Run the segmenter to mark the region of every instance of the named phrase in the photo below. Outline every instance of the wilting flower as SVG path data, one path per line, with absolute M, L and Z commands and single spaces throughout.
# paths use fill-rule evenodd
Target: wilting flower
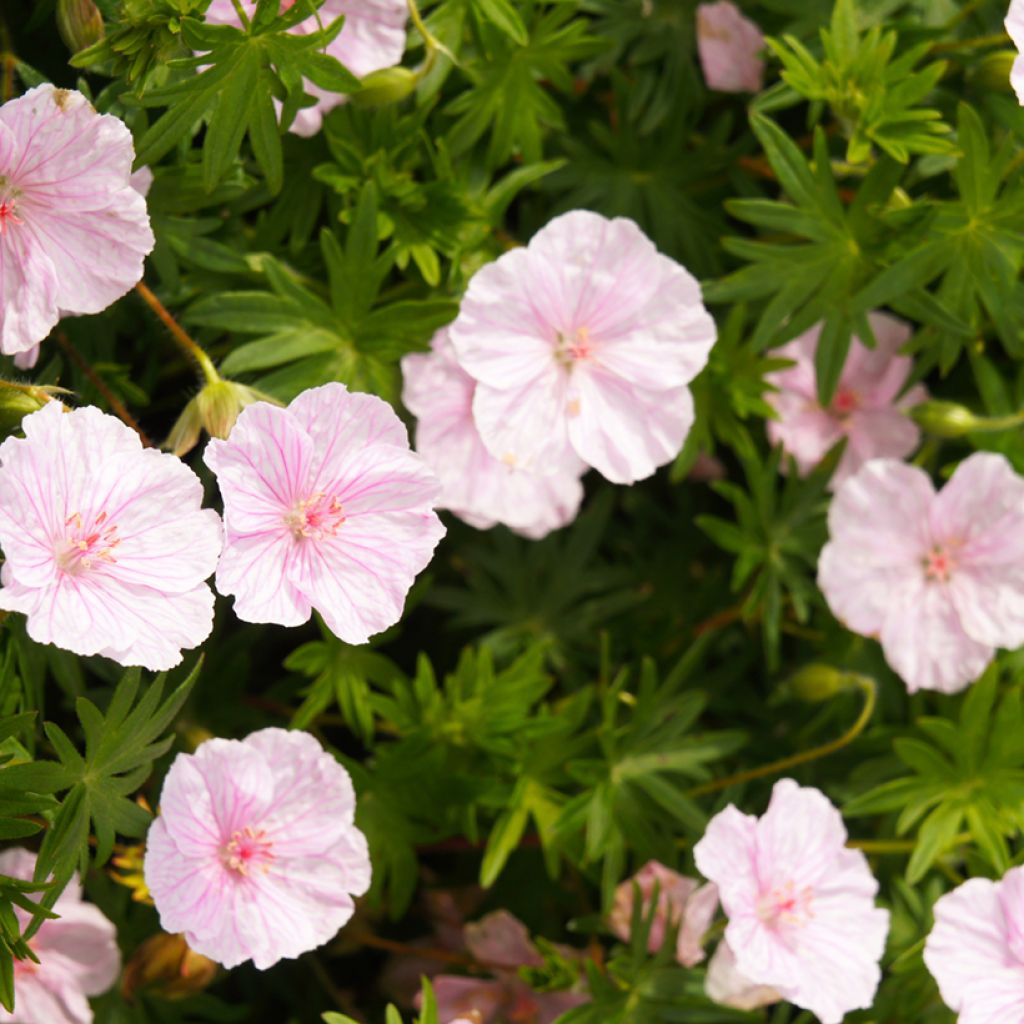
M 217 477 L 224 501 L 226 542 L 215 580 L 219 592 L 235 595 L 235 612 L 243 621 L 301 625 L 315 608 L 337 637 L 356 645 L 397 622 L 415 576 L 427 565 L 445 529 L 432 509 L 440 488 L 437 479 L 419 456 L 409 450 L 405 428 L 387 403 L 373 396 L 349 392 L 342 384 L 332 383 L 302 392 L 286 409 L 259 402 L 242 410 L 228 440 L 211 440 L 203 457 Z
M 365 838 L 354 826 L 355 796 L 348 772 L 307 733 L 270 728 L 250 734 L 244 741 L 210 739 L 193 754 L 178 754 L 166 776 L 160 802 L 160 815 L 148 831 L 145 876 L 165 931 L 183 933 L 190 948 L 229 968 L 251 959 L 257 968 L 266 969 L 282 958 L 293 958 L 330 940 L 354 913 L 353 897 L 365 893 L 370 883 L 370 864 Z
M 449 334 L 459 363 L 478 382 L 472 406 L 476 425 L 488 450 L 504 463 L 546 475 L 567 472 L 582 460 L 616 483 L 630 483 L 648 476 L 679 453 L 693 420 L 693 402 L 687 386 L 705 364 L 715 337 L 715 324 L 702 304 L 699 284 L 682 266 L 660 254 L 632 220 L 608 219 L 587 211 L 573 211 L 551 221 L 526 247 L 508 252 L 473 276 Z
M 1010 1024 L 1024 1019 L 1024 867 L 1012 868 L 1000 881 L 974 877 L 939 899 L 934 906 L 935 924 L 925 944 L 924 961 L 939 987 L 944 1002 L 959 1015 L 959 1024 Z
M 610 924 L 616 935 L 624 941 L 629 941 L 634 901 L 634 885 L 640 888 L 643 915 L 649 914 L 656 885 L 658 889 L 657 909 L 649 935 L 648 948 L 651 953 L 657 952 L 663 945 L 666 933 L 670 926 L 679 925 L 676 953 L 677 960 L 685 966 L 693 966 L 704 959 L 703 938 L 713 919 L 718 903 L 717 888 L 710 884 L 702 885 L 695 879 L 681 875 L 656 861 L 648 861 L 634 877 L 620 884 L 616 889 Z
M 113 985 L 120 971 L 120 957 L 114 925 L 93 905 L 83 902 L 79 882 L 75 878 L 65 889 L 53 907 L 59 918 L 44 921 L 30 943 L 40 962 L 21 960 L 14 963 L 15 1010 L 13 1014 L 0 1007 L 0 1022 L 7 1024 L 90 1024 L 94 1017 L 87 998 L 101 994 Z M 15 848 L 0 852 L 0 874 L 25 880 L 32 879 L 36 856 L 25 849 Z M 14 912 L 22 929 L 27 925 L 30 915 L 15 906 Z
M 494 458 L 484 445 L 474 423 L 472 409 L 475 381 L 457 364 L 445 329 L 435 334 L 430 354 L 409 354 L 402 359 L 403 403 L 417 418 L 416 449 L 441 480 L 439 507 L 447 508 L 474 527 L 485 530 L 500 522 L 535 540 L 575 519 L 583 494 L 580 474 L 585 467 L 579 462 L 576 469 L 544 476 L 518 469 Z
M 108 307 L 142 278 L 144 257 L 153 249 L 154 240 L 143 199 L 129 182 L 134 152 L 130 132 L 116 117 L 98 114 L 80 92 L 57 89 L 46 83 L 0 106 L 0 352 L 10 355 L 28 351 L 49 334 L 61 315 L 96 313 Z
M 824 1024 L 837 1024 L 852 1010 L 871 1007 L 880 976 L 879 961 L 884 948 L 890 915 L 873 904 L 877 886 L 862 852 L 846 848 L 847 835 L 840 813 L 818 789 L 800 787 L 791 779 L 776 782 L 766 814 L 759 818 L 744 814 L 731 805 L 714 817 L 693 852 L 699 871 L 718 885 L 721 902 L 729 920 L 724 937 L 735 958 L 735 970 L 751 984 L 776 989 L 781 997 L 816 1014 Z
M 466 948 L 476 961 L 494 975 L 493 980 L 439 974 L 433 981 L 439 1018 L 469 1019 L 488 1024 L 492 1021 L 514 1021 L 518 1024 L 549 1024 L 570 1009 L 587 1001 L 585 994 L 570 991 L 534 992 L 518 974 L 521 967 L 543 967 L 544 960 L 523 923 L 505 910 L 498 910 L 465 927 Z M 575 952 L 564 947 L 556 947 L 564 956 L 573 957 Z
M 1011 83 L 1021 104 L 1024 104 L 1024 0 L 1012 0 L 1005 21 L 1005 27 L 1018 51 L 1018 55 L 1014 62 L 1011 72 Z
M 131 1001 L 139 990 L 152 992 L 165 999 L 175 1000 L 192 996 L 209 986 L 219 972 L 215 962 L 190 948 L 182 935 L 159 932 L 144 941 L 133 954 L 125 966 L 121 987 L 122 996 Z
M 1001 454 L 977 453 L 964 460 L 939 494 L 924 470 L 891 460 L 873 460 L 847 481 L 836 494 L 829 509 L 829 540 L 819 557 L 818 582 L 834 615 L 852 631 L 879 639 L 887 661 L 912 691 L 931 689 L 949 693 L 961 690 L 980 675 L 998 647 L 1016 648 L 1024 643 L 1024 481 Z
M 750 1011 L 778 1002 L 784 997 L 771 986 L 755 984 L 739 972 L 736 965 L 736 958 L 727 941 L 723 939 L 719 943 L 708 965 L 705 981 L 705 993 L 713 1002 L 740 1010 Z
M 712 89 L 724 92 L 759 92 L 763 85 L 764 61 L 761 55 L 765 45 L 764 36 L 756 24 L 744 16 L 736 5 L 728 0 L 718 0 L 718 2 L 700 4 L 697 9 L 697 39 L 698 53 L 707 85 Z
M 154 670 L 169 669 L 181 661 L 182 651 L 202 644 L 212 629 L 214 597 L 205 581 L 213 572 L 221 546 L 221 525 L 216 512 L 201 508 L 203 488 L 195 473 L 174 456 L 143 448 L 136 434 L 114 417 L 89 406 L 66 413 L 58 402 L 51 402 L 22 421 L 25 439 L 9 438 L 0 445 L 0 542 L 5 558 L 0 581 L 0 609 L 26 613 L 28 634 L 39 643 L 50 643 L 82 655 L 104 655 L 124 665 L 138 665 Z
M 308 18 L 289 30 L 292 34 L 307 35 L 318 31 L 340 16 L 346 18 L 341 32 L 326 48 L 326 53 L 335 58 L 357 77 L 398 64 L 401 60 L 405 49 L 408 9 L 406 0 L 325 0 L 316 15 Z M 305 79 L 302 88 L 317 100 L 316 105 L 300 109 L 289 130 L 301 136 L 312 136 L 320 130 L 324 115 L 345 101 L 344 96 L 324 89 Z M 213 0 L 206 12 L 205 18 L 208 23 L 240 26 L 240 21 L 232 0 Z M 256 0 L 242 0 L 248 13 L 255 9 Z M 282 8 L 291 7 L 293 0 L 282 0 Z
M 878 345 L 871 350 L 855 336 L 830 406 L 824 409 L 818 402 L 815 357 L 822 326 L 818 325 L 769 355 L 795 361 L 795 366 L 769 374 L 765 379 L 779 391 L 765 395 L 779 418 L 768 422 L 769 439 L 793 456 L 802 475 L 811 471 L 843 436 L 848 443 L 830 484 L 834 490 L 868 460 L 881 457 L 900 458 L 908 456 L 920 442 L 920 430 L 904 411 L 927 398 L 925 388 L 916 385 L 899 397 L 913 366 L 910 358 L 897 354 L 912 332 L 905 323 L 885 314 L 873 313 L 868 317 Z

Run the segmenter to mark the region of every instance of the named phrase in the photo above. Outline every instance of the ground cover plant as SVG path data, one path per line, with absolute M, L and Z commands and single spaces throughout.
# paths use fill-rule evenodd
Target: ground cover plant
M 341 0 L 9 0 L 0 21 L 0 1021 L 34 1024 L 554 1024 L 952 1024 L 1024 1023 L 1024 56 L 1024 0 Z

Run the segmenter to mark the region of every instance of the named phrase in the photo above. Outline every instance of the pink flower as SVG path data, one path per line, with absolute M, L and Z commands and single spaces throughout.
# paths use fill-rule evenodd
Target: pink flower
M 639 886 L 645 916 L 649 913 L 655 885 L 659 891 L 656 915 L 649 935 L 648 948 L 651 953 L 661 950 L 669 925 L 680 924 L 675 957 L 684 966 L 691 967 L 704 960 L 703 938 L 713 919 L 719 901 L 715 885 L 701 885 L 697 880 L 679 874 L 656 861 L 648 861 L 634 877 L 620 884 L 616 889 L 610 921 L 613 932 L 624 941 L 629 941 L 634 899 L 634 885 Z
M 115 927 L 95 906 L 83 902 L 80 886 L 75 878 L 65 889 L 53 908 L 60 918 L 44 921 L 29 943 L 39 959 L 38 964 L 28 959 L 14 962 L 15 1010 L 12 1014 L 0 1007 L 0 1022 L 7 1024 L 91 1024 L 94 1016 L 87 997 L 103 994 L 119 976 L 121 965 Z M 32 879 L 36 856 L 25 849 L 15 848 L 0 852 L 0 874 L 24 880 Z M 30 915 L 15 906 L 14 912 L 23 931 Z
M 735 970 L 752 984 L 776 989 L 783 998 L 817 1015 L 823 1024 L 838 1024 L 849 1011 L 871 1006 L 880 976 L 878 962 L 884 949 L 890 915 L 873 904 L 878 887 L 861 852 L 845 848 L 847 835 L 840 813 L 818 789 L 800 787 L 791 779 L 776 782 L 767 811 L 760 819 L 742 813 L 732 804 L 714 817 L 693 852 L 699 871 L 718 885 L 721 902 L 729 920 L 724 936 L 735 958 Z
M 472 409 L 483 443 L 504 463 L 546 475 L 564 473 L 582 460 L 616 483 L 629 483 L 648 476 L 679 453 L 693 420 L 693 404 L 687 385 L 705 364 L 715 337 L 715 324 L 703 307 L 698 282 L 682 267 L 661 254 L 631 220 L 606 218 L 588 211 L 574 211 L 552 220 L 526 247 L 508 252 L 473 276 L 449 334 L 459 363 L 478 382 Z
M 442 488 L 439 507 L 447 508 L 474 527 L 485 530 L 500 522 L 535 540 L 575 519 L 584 493 L 579 477 L 583 467 L 549 476 L 542 476 L 512 467 L 494 458 L 484 445 L 473 421 L 472 405 L 476 383 L 456 362 L 446 329 L 435 334 L 430 354 L 409 354 L 402 359 L 403 403 L 417 418 L 416 449 L 440 479 Z
M 341 32 L 326 48 L 326 53 L 335 58 L 353 74 L 361 78 L 374 71 L 400 64 L 405 48 L 408 11 L 407 0 L 325 0 L 316 15 L 306 19 L 290 30 L 293 35 L 308 35 L 321 29 L 342 15 L 346 18 Z M 320 131 L 324 115 L 347 100 L 344 96 L 321 88 L 308 80 L 304 80 L 303 89 L 317 100 L 316 105 L 300 109 L 289 129 L 294 133 L 308 138 Z M 232 0 L 213 0 L 204 17 L 208 23 L 241 26 Z M 242 0 L 250 15 L 255 8 L 255 0 Z M 282 10 L 291 7 L 294 0 L 282 0 Z
M 293 958 L 328 941 L 354 914 L 353 898 L 369 888 L 371 871 L 366 839 L 354 825 L 355 796 L 348 772 L 307 733 L 268 727 L 241 740 L 206 740 L 193 755 L 178 754 L 164 780 L 159 815 L 148 833 L 144 875 L 165 932 L 182 932 L 190 948 L 229 968 L 251 959 L 262 970 L 285 958 Z
M 879 639 L 887 661 L 912 691 L 930 689 L 950 693 L 960 691 L 979 676 L 998 647 L 1016 648 L 1024 643 L 1024 482 L 1001 454 L 977 453 L 964 460 L 938 495 L 922 469 L 889 460 L 872 460 L 838 490 L 829 509 L 829 540 L 819 558 L 818 582 L 833 613 L 852 631 Z
M 1006 30 L 1018 50 L 1018 54 L 1011 71 L 1011 83 L 1021 104 L 1024 105 L 1024 0 L 1011 0 L 1008 12 L 1004 22 Z
M 142 276 L 144 259 L 154 246 L 144 199 L 128 184 L 134 152 L 130 132 L 116 117 L 97 114 L 82 94 L 45 84 L 0 107 L 0 352 L 11 355 L 27 351 L 48 335 L 62 314 L 98 313 L 126 293 Z
M 138 665 L 154 670 L 168 669 L 181 662 L 182 650 L 197 647 L 211 632 L 214 598 L 205 581 L 214 570 L 221 545 L 220 519 L 214 511 L 202 509 L 203 488 L 197 476 L 177 457 L 142 447 L 137 435 L 117 419 L 90 407 L 67 412 L 55 400 L 21 421 L 25 439 L 9 438 L 0 445 L 0 545 L 4 553 L 0 609 L 26 613 L 28 634 L 39 643 L 51 643 L 82 655 L 102 654 L 124 665 Z
M 885 314 L 872 312 L 868 317 L 878 345 L 873 351 L 854 338 L 830 408 L 824 408 L 818 403 L 815 359 L 821 324 L 769 355 L 794 361 L 796 366 L 769 374 L 765 379 L 779 390 L 766 396 L 779 418 L 767 423 L 769 439 L 795 458 L 800 474 L 809 473 L 841 438 L 847 437 L 847 446 L 830 484 L 833 490 L 869 460 L 877 457 L 906 458 L 920 442 L 920 429 L 903 411 L 928 397 L 923 386 L 914 386 L 901 398 L 897 398 L 913 368 L 911 358 L 896 354 L 912 333 L 906 324 Z
M 217 591 L 235 596 L 235 612 L 243 621 L 294 626 L 307 622 L 314 607 L 334 633 L 348 643 L 359 644 L 397 622 L 415 576 L 427 565 L 445 529 L 432 508 L 439 489 L 438 481 L 420 457 L 410 451 L 405 429 L 388 404 L 373 396 L 348 392 L 343 384 L 331 383 L 301 393 L 285 410 L 260 401 L 242 410 L 227 440 L 211 440 L 203 458 L 216 475 L 224 501 L 226 544 L 216 575 Z
M 765 43 L 764 36 L 756 24 L 744 16 L 736 5 L 728 0 L 718 0 L 718 2 L 700 4 L 697 9 L 697 35 L 698 53 L 708 88 L 724 92 L 759 92 L 763 86 L 764 61 L 761 56 Z
M 944 1002 L 959 1015 L 959 1024 L 1012 1024 L 1024 1020 L 1024 867 L 1012 868 L 999 882 L 981 878 L 971 879 L 938 900 L 934 908 L 935 924 L 925 944 L 924 961 L 937 982 Z
M 705 992 L 709 999 L 721 1005 L 747 1011 L 753 1010 L 778 1002 L 783 998 L 779 992 L 769 986 L 755 984 L 741 974 L 736 967 L 736 957 L 726 941 L 722 940 L 718 945 L 709 963 L 705 980 Z
M 439 1018 L 478 1018 L 478 1022 L 507 1021 L 519 1024 L 549 1024 L 568 1010 L 587 1001 L 585 994 L 569 991 L 536 993 L 518 976 L 519 967 L 541 967 L 544 961 L 521 921 L 506 911 L 500 909 L 465 927 L 466 948 L 477 962 L 492 972 L 495 980 L 439 974 L 433 981 Z M 559 946 L 565 956 L 575 956 L 575 951 Z
M 154 180 L 154 172 L 147 166 L 143 166 L 130 175 L 129 182 L 131 187 L 143 197 L 147 197 Z

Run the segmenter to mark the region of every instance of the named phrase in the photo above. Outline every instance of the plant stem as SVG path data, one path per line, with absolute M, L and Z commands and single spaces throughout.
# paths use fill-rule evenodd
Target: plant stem
M 77 349 L 63 330 L 59 330 L 54 333 L 58 344 L 79 368 L 102 396 L 114 413 L 128 426 L 136 432 L 145 447 L 154 447 L 154 443 L 145 433 L 121 400 L 110 388 L 100 375 Z
M 205 352 L 178 324 L 156 296 L 141 280 L 134 288 L 168 330 L 179 347 L 197 363 L 208 384 L 216 384 L 221 382 L 221 378 L 213 363 Z
M 793 767 L 827 756 L 848 745 L 861 734 L 869 722 L 876 704 L 877 688 L 872 678 L 853 674 L 850 679 L 863 693 L 864 701 L 860 714 L 852 726 L 838 739 L 767 764 L 697 786 L 688 790 L 686 795 L 691 797 L 719 791 L 737 784 L 770 775 L 774 775 Z
M 977 50 L 995 46 L 1010 46 L 1010 40 L 1005 32 L 1001 32 L 967 39 L 936 43 L 931 49 L 931 53 L 940 53 Z
M 250 27 L 250 20 L 241 3 L 241 0 L 231 0 L 243 28 L 248 31 Z

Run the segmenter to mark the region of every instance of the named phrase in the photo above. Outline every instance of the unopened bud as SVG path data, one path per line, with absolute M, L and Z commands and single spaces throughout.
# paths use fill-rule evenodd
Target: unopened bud
M 265 401 L 276 405 L 280 404 L 277 400 L 253 388 L 231 381 L 222 379 L 205 384 L 201 391 L 188 403 L 164 443 L 164 447 L 180 457 L 197 445 L 202 429 L 212 437 L 227 438 L 238 416 L 245 407 L 259 401 Z
M 100 12 L 92 0 L 58 0 L 56 12 L 57 27 L 61 37 L 71 52 L 76 53 L 98 42 L 104 35 L 104 22 Z
M 813 703 L 825 702 L 850 687 L 848 674 L 826 664 L 815 663 L 802 668 L 787 680 L 785 687 L 791 695 L 801 700 Z
M 29 385 L 21 385 L 6 381 L 0 381 L 0 436 L 7 436 L 18 430 L 24 417 L 39 410 L 49 401 L 53 400 L 50 393 L 52 389 Z
M 356 106 L 369 107 L 383 106 L 399 102 L 413 93 L 419 81 L 419 76 L 413 71 L 404 67 L 397 66 L 378 70 L 361 78 L 362 88 L 351 97 Z
M 966 407 L 952 402 L 937 400 L 929 400 L 913 407 L 910 411 L 911 416 L 927 433 L 944 438 L 954 438 L 961 437 L 983 425 L 980 420 Z
M 215 962 L 191 949 L 182 935 L 159 933 L 143 942 L 126 964 L 123 973 L 121 990 L 124 997 L 130 1001 L 140 989 L 171 1000 L 188 997 L 205 989 L 215 978 L 218 968 Z

